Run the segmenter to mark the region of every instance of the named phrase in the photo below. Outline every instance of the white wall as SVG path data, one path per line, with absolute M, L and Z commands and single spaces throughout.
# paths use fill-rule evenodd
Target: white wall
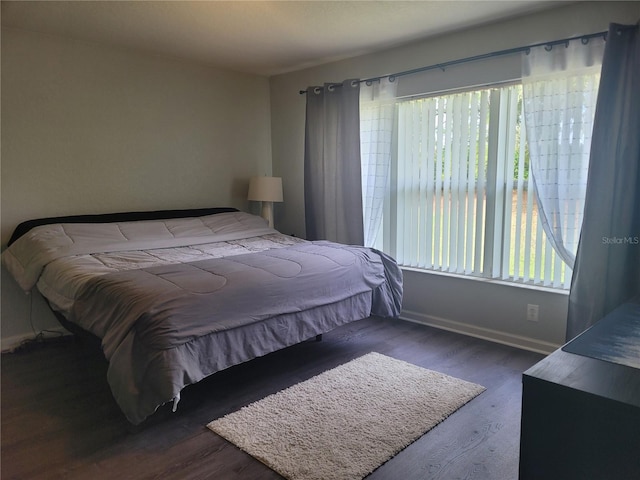
M 640 18 L 640 2 L 584 2 L 446 35 L 401 47 L 270 78 L 271 98 L 273 165 L 274 175 L 282 175 L 286 195 L 285 202 L 276 206 L 276 226 L 283 231 L 304 237 L 303 157 L 304 141 L 305 97 L 297 93 L 308 86 L 354 78 L 364 78 L 388 74 L 485 53 L 568 37 L 607 30 L 610 22 L 633 24 Z M 549 351 L 564 342 L 567 307 L 567 294 L 527 289 L 490 282 L 405 271 L 404 317 L 543 351 Z M 519 57 L 504 57 L 498 60 L 449 68 L 444 72 L 437 70 L 421 75 L 426 90 L 480 84 L 500 76 L 511 78 L 518 75 Z M 527 304 L 540 305 L 540 320 L 536 323 L 526 321 Z M 406 86 L 417 81 L 406 77 Z
M 246 195 L 249 176 L 271 173 L 271 146 L 269 85 L 268 78 L 224 71 L 188 62 L 7 28 L 2 29 L 1 243 L 4 248 L 13 228 L 23 220 L 47 216 L 122 211 L 221 206 L 247 208 Z M 4 344 L 31 332 L 30 319 L 38 330 L 57 325 L 41 298 L 35 297 L 32 306 L 3 268 L 1 334 Z

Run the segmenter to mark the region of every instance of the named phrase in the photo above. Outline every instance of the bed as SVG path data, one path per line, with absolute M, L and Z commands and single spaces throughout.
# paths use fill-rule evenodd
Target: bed
M 399 316 L 402 298 L 402 273 L 393 259 L 373 249 L 321 241 L 310 242 L 271 229 L 262 218 L 230 208 L 217 208 L 60 217 L 32 220 L 18 225 L 1 260 L 23 290 L 39 289 L 62 324 L 74 332 L 87 332 L 99 338 L 108 366 L 107 379 L 116 402 L 131 423 L 138 426 L 161 406 L 173 402 L 173 410 L 177 407 L 182 389 L 216 372 L 291 345 L 316 337 L 341 325 L 373 315 L 392 317 Z

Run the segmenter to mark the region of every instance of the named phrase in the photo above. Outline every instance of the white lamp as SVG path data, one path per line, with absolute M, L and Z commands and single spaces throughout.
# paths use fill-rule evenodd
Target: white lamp
M 253 201 L 262 201 L 262 217 L 268 221 L 269 227 L 273 228 L 273 202 L 283 202 L 282 179 L 279 177 L 252 177 L 250 180 L 248 195 L 248 200 Z

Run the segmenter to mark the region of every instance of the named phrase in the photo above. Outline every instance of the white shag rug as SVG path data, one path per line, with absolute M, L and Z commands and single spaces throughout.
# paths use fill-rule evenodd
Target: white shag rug
M 258 401 L 208 424 L 208 428 L 230 441 L 286 478 L 292 480 L 357 480 L 363 478 L 469 401 L 484 391 L 484 387 L 372 352 L 296 385 Z

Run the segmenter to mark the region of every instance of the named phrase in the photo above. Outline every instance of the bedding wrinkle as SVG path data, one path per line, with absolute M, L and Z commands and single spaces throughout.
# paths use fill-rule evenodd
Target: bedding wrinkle
M 75 243 L 73 238 L 67 234 L 65 228 L 64 224 L 61 224 L 61 228 L 63 233 L 69 238 L 72 243 Z
M 129 239 L 124 232 L 123 232 L 121 227 L 119 225 L 118 228 L 124 239 L 129 240 Z
M 314 255 L 320 257 L 322 257 L 327 260 L 341 266 L 353 265 L 356 261 L 356 256 L 350 252 L 337 249 L 330 250 L 330 251 L 310 248 L 309 250 L 296 250 L 296 253 L 300 252 L 305 255 Z M 281 258 L 289 254 L 288 252 L 278 251 L 270 252 L 271 255 Z M 324 244 L 319 241 L 313 243 L 316 245 L 322 245 L 323 248 L 332 248 L 330 244 Z
M 151 268 L 148 272 L 156 275 L 161 279 L 172 284 L 177 288 L 193 294 L 205 294 L 212 293 L 224 287 L 227 283 L 227 279 L 223 276 L 207 270 L 193 263 L 183 265 L 181 269 L 173 265 Z
M 256 256 L 249 255 L 245 256 L 237 256 L 229 259 L 229 262 L 235 262 L 240 264 L 244 267 L 252 268 L 280 278 L 289 278 L 297 276 L 302 271 L 302 264 L 287 258 L 283 258 L 264 252 L 262 255 Z M 211 272 L 215 272 L 215 265 L 214 268 Z

